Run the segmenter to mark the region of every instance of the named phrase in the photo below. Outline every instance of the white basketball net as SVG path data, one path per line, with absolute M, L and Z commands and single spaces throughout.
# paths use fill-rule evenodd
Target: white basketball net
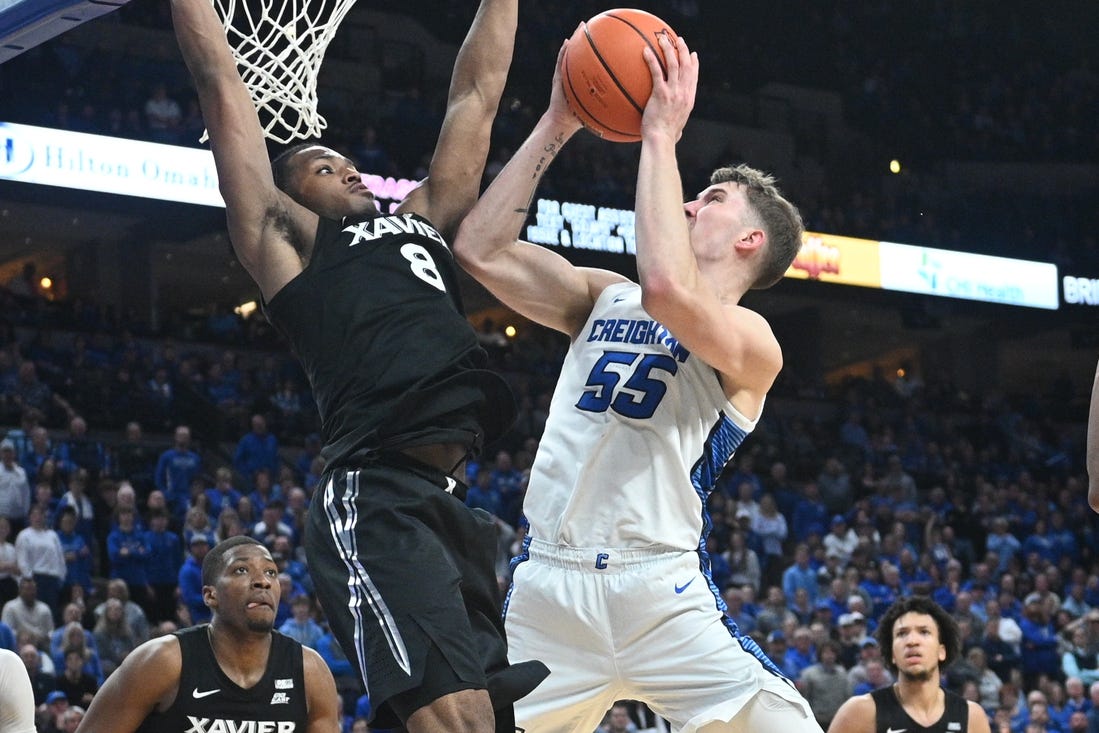
M 355 0 L 211 0 L 222 19 L 227 36 L 243 80 L 249 90 L 267 138 L 285 144 L 296 138 L 318 137 L 328 124 L 317 112 L 317 77 L 326 50 L 338 27 Z

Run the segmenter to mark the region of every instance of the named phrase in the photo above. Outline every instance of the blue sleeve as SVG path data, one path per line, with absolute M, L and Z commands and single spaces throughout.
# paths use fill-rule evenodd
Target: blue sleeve
M 320 654 L 328 666 L 334 676 L 345 675 L 353 674 L 350 662 L 346 658 L 338 659 L 333 653 L 332 648 L 332 644 L 336 643 L 333 637 L 326 635 L 319 640 L 316 651 Z
M 121 558 L 120 553 L 120 533 L 116 531 L 112 531 L 108 534 L 107 543 L 108 553 L 109 557 L 112 562 L 118 562 Z
M 203 603 L 201 579 L 197 572 L 197 569 L 190 565 L 184 565 L 181 569 L 179 575 L 179 586 L 181 598 L 186 605 L 190 607 L 198 606 Z

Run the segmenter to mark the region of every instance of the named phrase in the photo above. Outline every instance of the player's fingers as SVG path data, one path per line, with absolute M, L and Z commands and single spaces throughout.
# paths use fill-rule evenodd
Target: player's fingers
M 650 46 L 645 46 L 642 50 L 643 58 L 648 65 L 652 76 L 654 88 L 665 81 L 664 70 L 660 63 L 656 54 Z
M 674 40 L 669 33 L 658 33 L 658 42 L 661 48 L 668 70 L 668 79 L 672 79 L 678 74 L 679 66 L 679 59 Z

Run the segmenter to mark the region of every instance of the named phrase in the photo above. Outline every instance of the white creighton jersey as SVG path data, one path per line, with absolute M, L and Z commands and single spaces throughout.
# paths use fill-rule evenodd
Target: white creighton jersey
M 715 370 L 685 349 L 672 335 L 641 308 L 641 287 L 634 282 L 611 285 L 601 293 L 582 332 L 568 351 L 551 405 L 550 419 L 535 458 L 524 507 L 534 539 L 575 547 L 616 548 L 664 547 L 690 551 L 699 549 L 704 528 L 710 530 L 703 504 L 720 472 L 757 421 L 739 414 L 727 400 Z

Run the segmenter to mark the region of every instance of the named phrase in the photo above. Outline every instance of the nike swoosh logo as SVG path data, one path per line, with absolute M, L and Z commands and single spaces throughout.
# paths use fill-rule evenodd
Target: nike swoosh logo
M 448 493 L 453 494 L 455 489 L 457 488 L 457 484 L 456 480 L 451 477 L 447 476 L 446 481 L 447 485 L 445 490 L 447 494 Z
M 694 578 L 693 578 L 683 585 L 682 586 L 678 585 L 675 586 L 675 594 L 682 594 L 691 583 L 693 583 Z
M 888 727 L 886 733 L 906 733 L 904 732 L 908 729 L 894 729 L 890 727 Z
M 220 688 L 207 691 L 200 692 L 197 687 L 193 691 L 193 698 L 200 699 L 216 693 L 220 692 Z
M 625 298 L 625 296 L 618 296 L 612 300 L 613 303 L 617 303 L 623 301 Z

